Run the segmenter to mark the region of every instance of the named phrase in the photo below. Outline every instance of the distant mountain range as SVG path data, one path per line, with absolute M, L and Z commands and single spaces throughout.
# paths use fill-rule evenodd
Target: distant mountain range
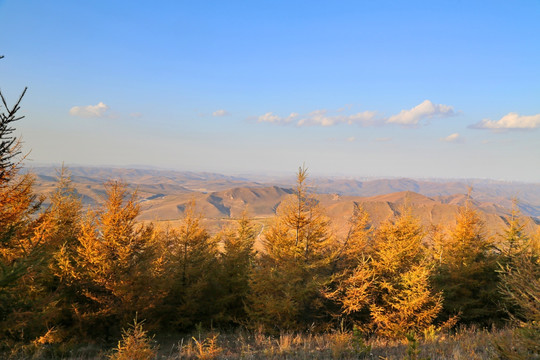
M 346 232 L 347 224 L 355 203 L 361 203 L 376 224 L 401 211 L 404 202 L 408 202 L 413 208 L 414 213 L 427 225 L 432 223 L 453 224 L 458 208 L 466 203 L 468 189 L 472 187 L 471 197 L 474 205 L 480 212 L 486 226 L 492 234 L 499 232 L 508 221 L 513 198 L 518 198 L 520 211 L 527 219 L 527 232 L 534 232 L 540 222 L 540 184 L 533 184 L 487 180 L 451 180 L 377 179 L 367 180 L 317 177 L 309 180 L 320 201 L 333 221 L 336 233 Z M 122 180 L 133 190 L 137 190 L 141 206 L 140 220 L 178 221 L 190 201 L 195 200 L 198 209 L 203 215 L 211 228 L 215 230 L 240 215 L 246 206 L 251 216 L 263 222 L 274 215 L 282 201 L 293 193 L 294 176 L 280 178 L 259 176 L 229 176 L 221 174 L 137 169 L 73 167 L 68 169 L 75 187 L 85 205 L 94 206 L 104 201 L 105 194 L 103 184 L 110 179 Z M 37 175 L 36 189 L 40 193 L 47 194 L 55 188 L 57 169 L 52 167 L 36 167 L 30 170 Z

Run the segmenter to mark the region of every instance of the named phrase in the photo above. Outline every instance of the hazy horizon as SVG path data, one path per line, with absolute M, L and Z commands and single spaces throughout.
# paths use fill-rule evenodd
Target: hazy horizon
M 212 174 L 230 177 L 244 177 L 248 180 L 255 181 L 271 181 L 272 178 L 278 181 L 290 180 L 292 185 L 295 182 L 298 168 L 304 166 L 307 170 L 308 174 L 313 180 L 322 179 L 351 180 L 367 181 L 374 180 L 392 180 L 407 179 L 419 181 L 445 182 L 490 181 L 505 183 L 518 183 L 538 185 L 540 181 L 525 181 L 500 178 L 483 177 L 416 177 L 385 175 L 379 175 L 367 176 L 342 173 L 328 173 L 313 171 L 310 167 L 305 164 L 301 164 L 295 168 L 287 171 L 218 171 L 211 169 L 192 169 L 154 166 L 150 165 L 138 164 L 113 165 L 109 164 L 98 164 L 94 165 L 69 163 L 36 163 L 32 161 L 27 161 L 22 165 L 26 169 L 32 170 L 41 169 L 49 169 L 53 168 L 58 171 L 64 166 L 69 173 L 70 169 L 90 169 L 136 170 L 162 172 Z

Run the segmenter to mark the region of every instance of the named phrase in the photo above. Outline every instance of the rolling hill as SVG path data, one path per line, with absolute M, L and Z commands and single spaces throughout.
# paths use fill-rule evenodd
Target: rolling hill
M 527 232 L 534 232 L 540 222 L 540 184 L 530 184 L 489 181 L 432 181 L 408 179 L 383 179 L 363 181 L 351 179 L 315 178 L 312 182 L 318 199 L 332 220 L 336 234 L 347 233 L 347 223 L 355 204 L 361 204 L 369 213 L 375 225 L 401 211 L 405 202 L 412 206 L 414 214 L 418 216 L 424 224 L 453 224 L 457 210 L 466 203 L 469 184 L 474 183 L 472 194 L 473 205 L 479 210 L 489 232 L 495 234 L 503 229 L 508 220 L 513 197 L 519 194 L 525 195 L 527 199 L 520 202 L 521 211 L 526 218 Z M 272 183 L 267 183 L 259 177 L 256 181 L 249 178 L 217 174 L 137 169 L 70 167 L 73 183 L 85 206 L 94 206 L 103 202 L 105 195 L 103 184 L 110 179 L 119 179 L 128 184 L 131 191 L 136 191 L 141 205 L 141 214 L 138 220 L 175 224 L 182 216 L 190 201 L 195 201 L 197 211 L 203 215 L 208 226 L 214 232 L 241 214 L 246 208 L 251 216 L 263 224 L 277 212 L 281 203 L 292 194 L 290 178 L 272 179 Z M 36 188 L 39 193 L 46 194 L 54 189 L 56 180 L 56 169 L 52 167 L 33 168 L 37 177 Z

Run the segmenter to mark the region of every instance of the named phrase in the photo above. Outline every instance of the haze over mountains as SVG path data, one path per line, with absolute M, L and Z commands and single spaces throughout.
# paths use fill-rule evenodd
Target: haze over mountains
M 320 201 L 331 218 L 338 233 L 347 230 L 347 221 L 351 214 L 355 203 L 362 203 L 376 224 L 401 211 L 404 202 L 411 204 L 414 212 L 427 225 L 433 223 L 453 224 L 456 210 L 466 202 L 468 190 L 471 186 L 473 203 L 481 212 L 482 217 L 491 233 L 495 233 L 504 227 L 510 212 L 513 198 L 517 198 L 522 215 L 530 217 L 526 229 L 532 233 L 540 222 L 540 184 L 534 184 L 488 180 L 447 180 L 381 179 L 364 180 L 349 178 L 314 177 L 309 180 Z M 213 173 L 202 173 L 161 170 L 92 167 L 69 167 L 72 181 L 84 204 L 93 206 L 102 202 L 105 195 L 103 184 L 109 179 L 117 179 L 126 182 L 132 190 L 137 190 L 141 205 L 140 220 L 175 221 L 181 217 L 188 203 L 193 200 L 213 230 L 240 215 L 246 206 L 251 216 L 263 221 L 274 215 L 282 201 L 293 192 L 294 177 L 266 177 L 262 175 L 244 176 L 231 176 Z M 58 168 L 50 167 L 36 167 L 31 169 L 37 176 L 37 191 L 44 194 L 54 190 Z

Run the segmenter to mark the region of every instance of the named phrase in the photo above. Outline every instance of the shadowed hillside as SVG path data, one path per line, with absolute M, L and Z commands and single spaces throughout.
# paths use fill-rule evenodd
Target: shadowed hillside
M 524 214 L 540 218 L 540 184 L 476 179 L 448 180 L 419 180 L 403 178 L 397 179 L 366 179 L 323 177 L 315 177 L 312 181 L 316 191 L 320 193 L 367 197 L 405 191 L 412 191 L 447 203 L 454 200 L 445 198 L 467 193 L 472 187 L 472 196 L 476 201 L 484 203 L 495 203 L 510 209 L 513 197 L 518 199 L 520 209 Z M 81 194 L 89 197 L 84 199 L 88 203 L 100 202 L 99 195 L 103 193 L 94 189 L 101 187 L 103 182 L 110 179 L 124 180 L 132 189 L 137 189 L 141 197 L 149 197 L 155 195 L 175 195 L 193 192 L 213 192 L 242 187 L 256 188 L 274 186 L 289 188 L 295 180 L 288 176 L 253 175 L 233 176 L 204 172 L 186 172 L 167 170 L 110 168 L 102 167 L 69 167 L 73 180 Z M 38 175 L 38 184 L 41 190 L 45 191 L 53 185 L 57 171 L 56 167 L 49 166 L 45 167 L 35 167 L 31 170 Z
M 136 190 L 141 204 L 139 220 L 177 223 L 190 201 L 196 201 L 196 210 L 204 216 L 206 225 L 214 232 L 233 219 L 239 217 L 244 209 L 248 209 L 250 215 L 262 223 L 275 214 L 283 200 L 292 193 L 287 179 L 271 180 L 279 185 L 266 183 L 259 176 L 255 182 L 245 177 L 228 176 L 212 173 L 201 173 L 135 169 L 70 167 L 74 185 L 84 204 L 88 206 L 94 206 L 105 201 L 103 183 L 109 179 L 120 179 L 126 182 L 132 190 Z M 313 181 L 319 200 L 332 220 L 336 234 L 342 235 L 348 231 L 348 220 L 352 213 L 355 203 L 362 204 L 376 225 L 399 213 L 405 202 L 409 203 L 424 225 L 435 224 L 453 224 L 459 207 L 464 205 L 467 199 L 468 182 L 423 181 L 408 179 L 385 179 L 364 181 L 340 179 L 318 178 Z M 527 200 L 520 199 L 520 207 L 524 215 L 528 215 L 525 231 L 533 233 L 539 220 L 540 208 L 540 185 L 489 181 L 477 181 L 472 192 L 473 205 L 480 210 L 482 219 L 493 236 L 508 223 L 513 197 L 517 194 L 525 194 Z M 52 167 L 34 168 L 38 176 L 37 191 L 46 194 L 54 189 L 56 170 Z

